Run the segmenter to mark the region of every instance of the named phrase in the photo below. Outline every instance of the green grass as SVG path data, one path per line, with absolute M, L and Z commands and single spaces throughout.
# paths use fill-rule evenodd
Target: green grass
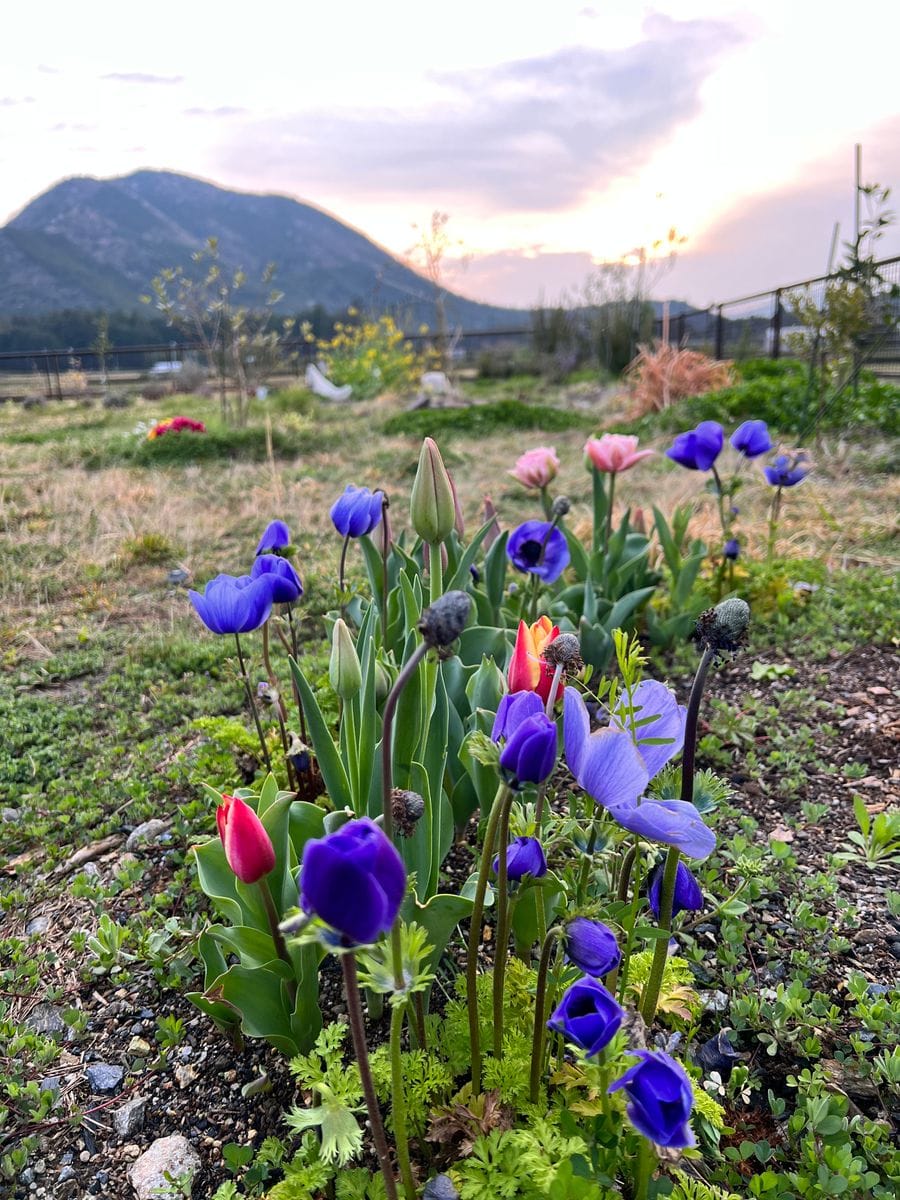
M 563 409 L 511 399 L 505 399 L 461 408 L 427 409 L 399 414 L 384 423 L 384 432 L 390 435 L 405 434 L 410 436 L 444 438 L 456 435 L 481 436 L 499 432 L 504 430 L 558 432 L 574 429 L 590 429 L 595 422 L 590 417 Z

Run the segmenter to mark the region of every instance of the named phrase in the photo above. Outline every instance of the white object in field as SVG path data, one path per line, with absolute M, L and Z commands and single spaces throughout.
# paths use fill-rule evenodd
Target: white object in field
M 454 395 L 454 390 L 452 384 L 445 373 L 441 371 L 427 371 L 422 374 L 420 382 L 422 390 L 428 395 Z
M 352 394 L 352 385 L 346 385 L 339 387 L 328 380 L 315 364 L 310 363 L 306 368 L 305 377 L 305 382 L 308 388 L 316 395 L 329 400 L 340 401 L 348 400 Z
M 258 386 L 255 393 L 257 401 L 264 401 L 268 398 L 269 391 L 268 387 L 264 386 Z
M 180 361 L 161 361 L 154 364 L 149 371 L 151 375 L 174 374 L 181 372 L 184 364 Z

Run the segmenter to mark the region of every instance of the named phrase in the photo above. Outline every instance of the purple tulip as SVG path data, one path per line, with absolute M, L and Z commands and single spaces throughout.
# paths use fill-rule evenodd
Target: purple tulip
M 757 457 L 768 452 L 772 447 L 772 442 L 765 422 L 761 420 L 747 420 L 742 423 L 731 436 L 730 441 L 733 448 L 749 459 Z
M 507 848 L 507 876 L 510 881 L 518 881 L 527 875 L 538 878 L 547 874 L 548 868 L 543 849 L 539 841 L 533 837 L 522 836 L 515 839 Z M 499 871 L 499 855 L 493 859 L 492 869 L 496 875 Z
M 369 945 L 393 926 L 406 891 L 406 872 L 398 851 L 380 828 L 367 817 L 348 822 L 326 838 L 308 840 L 304 848 L 300 876 L 300 902 L 304 911 L 316 915 L 340 934 L 346 945 Z
M 780 487 L 791 487 L 800 483 L 807 475 L 811 468 L 806 453 L 800 452 L 793 456 L 781 455 L 776 458 L 773 464 L 764 468 L 764 473 L 768 482 L 773 486 Z
M 344 492 L 332 506 L 330 512 L 331 519 L 337 531 L 344 537 L 359 537 L 371 532 L 381 522 L 383 493 L 379 490 L 373 493 L 369 488 L 347 485 Z
M 675 438 L 672 447 L 665 453 L 670 459 L 689 469 L 704 471 L 709 470 L 715 462 L 724 445 L 724 432 L 721 425 L 714 421 L 705 421 L 698 424 L 695 429 L 682 433 Z
M 560 529 L 545 521 L 530 520 L 517 527 L 511 534 L 507 544 L 506 552 L 512 563 L 519 571 L 536 575 L 547 583 L 555 582 L 570 562 L 570 553 L 565 536 Z
M 638 1132 L 657 1145 L 675 1148 L 685 1148 L 695 1146 L 695 1139 L 689 1127 L 689 1120 L 694 1101 L 693 1090 L 688 1076 L 679 1063 L 662 1051 L 633 1050 L 629 1052 L 639 1058 L 639 1062 L 608 1088 L 609 1094 L 623 1088 L 629 1098 L 625 1113 Z
M 586 975 L 600 978 L 618 966 L 621 960 L 621 954 L 613 931 L 602 922 L 578 916 L 566 924 L 566 959 L 574 964 Z
M 699 885 L 691 872 L 683 862 L 678 862 L 672 908 L 672 917 L 683 911 L 701 911 L 704 905 L 703 895 Z M 648 895 L 649 907 L 658 921 L 660 913 L 660 901 L 664 869 L 661 863 L 651 874 Z
M 288 560 L 273 554 L 262 554 L 255 559 L 251 568 L 251 578 L 266 578 L 271 582 L 273 603 L 293 603 L 303 595 L 302 583 L 295 569 Z
M 501 771 L 516 786 L 526 783 L 541 783 L 549 777 L 555 767 L 557 751 L 557 731 L 555 722 L 542 711 L 519 722 L 507 740 L 499 759 Z
M 612 1040 L 619 1028 L 625 1015 L 623 1010 L 608 990 L 595 979 L 584 977 L 571 985 L 563 995 L 560 1003 L 547 1022 L 547 1028 L 562 1033 L 566 1040 L 582 1049 L 590 1056 L 597 1054 Z
M 254 578 L 248 575 L 237 577 L 226 574 L 220 574 L 207 583 L 202 594 L 194 590 L 189 591 L 190 600 L 204 624 L 213 632 L 221 635 L 246 633 L 256 629 L 265 623 L 271 612 L 273 601 L 273 588 L 271 578 L 265 575 Z
M 256 555 L 277 553 L 288 548 L 291 543 L 289 528 L 283 520 L 273 520 L 266 528 L 259 542 L 255 552 Z

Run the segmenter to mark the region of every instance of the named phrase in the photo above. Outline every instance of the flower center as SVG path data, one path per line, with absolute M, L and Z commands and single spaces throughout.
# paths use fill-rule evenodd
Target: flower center
M 544 546 L 541 541 L 531 539 L 522 543 L 519 553 L 528 565 L 534 566 L 540 564 L 543 554 Z

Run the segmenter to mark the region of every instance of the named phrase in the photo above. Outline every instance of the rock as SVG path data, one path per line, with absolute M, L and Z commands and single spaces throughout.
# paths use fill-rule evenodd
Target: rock
M 68 1165 L 62 1167 L 57 1177 L 57 1183 L 62 1184 L 75 1179 L 76 1175 L 75 1169 Z
M 192 1065 L 180 1065 L 175 1068 L 174 1073 L 179 1088 L 184 1089 L 190 1086 L 196 1080 L 198 1073 L 196 1068 Z
M 95 1063 L 86 1068 L 85 1075 L 92 1091 L 101 1094 L 111 1094 L 118 1090 L 124 1077 L 124 1070 L 121 1066 L 102 1063 Z
M 890 944 L 889 949 L 892 955 L 896 958 L 900 959 L 900 941 L 895 941 Z
M 50 925 L 50 917 L 43 915 L 39 915 L 27 923 L 25 929 L 26 936 L 33 936 L 46 933 Z
M 194 1176 L 201 1166 L 199 1157 L 187 1139 L 181 1135 L 173 1135 L 155 1140 L 147 1150 L 133 1163 L 127 1175 L 139 1200 L 158 1200 L 159 1195 L 170 1193 L 172 1188 L 171 1180 Z M 182 1194 L 190 1196 L 192 1186 Z
M 133 829 L 126 840 L 125 847 L 125 852 L 131 852 L 143 843 L 152 844 L 157 844 L 169 828 L 169 823 L 163 819 L 154 818 L 142 823 Z
M 440 1174 L 427 1181 L 423 1194 L 423 1200 L 459 1200 L 459 1194 L 450 1177 L 445 1174 Z
M 26 1017 L 25 1024 L 34 1033 L 46 1036 L 54 1036 L 62 1033 L 67 1029 L 59 1009 L 48 1003 L 41 1003 Z
M 54 1098 L 54 1107 L 60 1093 L 60 1077 L 54 1076 L 42 1078 L 39 1083 L 40 1092 L 48 1092 L 52 1094 Z
M 139 1096 L 134 1096 L 113 1112 L 113 1124 L 118 1135 L 123 1139 L 130 1137 L 142 1127 L 148 1102 L 147 1098 Z
M 14 823 L 20 821 L 23 813 L 18 809 L 8 807 L 4 807 L 0 812 L 0 818 L 5 823 Z
M 128 1053 L 142 1057 L 146 1057 L 151 1053 L 152 1049 L 151 1045 L 143 1038 L 139 1036 L 133 1036 L 128 1045 Z
M 729 997 L 725 992 L 718 990 L 713 990 L 700 993 L 700 998 L 703 1003 L 703 1011 L 715 1014 L 720 1014 L 726 1012 L 729 1006 Z

